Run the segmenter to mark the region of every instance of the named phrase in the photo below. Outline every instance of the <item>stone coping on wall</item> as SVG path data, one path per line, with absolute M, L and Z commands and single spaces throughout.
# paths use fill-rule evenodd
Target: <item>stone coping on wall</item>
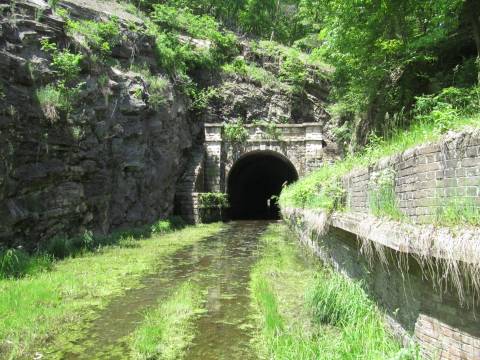
M 480 228 L 457 228 L 438 227 L 431 225 L 419 225 L 394 221 L 360 213 L 350 212 L 336 212 L 329 215 L 325 211 L 317 210 L 289 208 L 285 208 L 281 210 L 286 217 L 298 215 L 317 225 L 317 232 L 322 233 L 327 232 L 329 225 L 354 234 L 360 238 L 389 248 L 402 253 L 414 255 L 424 258 L 430 257 L 452 261 L 461 261 L 469 264 L 480 265 Z
M 281 128 L 296 128 L 315 127 L 319 127 L 323 126 L 319 123 L 312 122 L 308 123 L 290 124 L 276 124 L 276 127 Z M 226 124 L 220 123 L 206 123 L 203 125 L 207 128 L 215 128 L 222 127 Z M 254 124 L 244 124 L 245 127 L 249 128 L 253 127 L 257 127 L 260 125 Z

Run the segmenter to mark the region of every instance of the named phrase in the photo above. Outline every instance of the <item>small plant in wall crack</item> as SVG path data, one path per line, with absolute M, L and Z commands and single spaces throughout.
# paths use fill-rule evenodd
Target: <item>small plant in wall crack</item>
M 272 121 L 264 120 L 255 120 L 251 123 L 259 128 L 260 128 L 265 135 L 266 138 L 276 140 L 281 140 L 281 131 L 278 127 L 276 122 Z
M 373 215 L 378 216 L 385 216 L 397 220 L 403 219 L 405 217 L 398 207 L 398 203 L 395 192 L 395 180 L 396 172 L 390 168 L 385 169 L 373 174 L 370 179 L 368 196 L 369 202 L 369 207 Z
M 52 60 L 51 65 L 54 69 L 58 78 L 55 83 L 49 84 L 36 90 L 36 96 L 40 106 L 46 118 L 53 122 L 58 120 L 61 112 L 68 113 L 72 108 L 76 98 L 77 98 L 83 83 L 78 83 L 78 78 L 81 71 L 81 62 L 84 55 L 72 53 L 69 49 L 59 50 L 56 44 L 52 43 L 46 39 L 41 42 L 42 46 L 42 50 L 52 55 Z

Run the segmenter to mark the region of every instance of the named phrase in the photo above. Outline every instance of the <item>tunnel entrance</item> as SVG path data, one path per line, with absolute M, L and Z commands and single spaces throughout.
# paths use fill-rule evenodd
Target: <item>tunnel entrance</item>
M 227 188 L 230 204 L 230 216 L 233 220 L 260 219 L 280 219 L 279 207 L 275 196 L 279 195 L 285 182 L 289 184 L 298 179 L 298 174 L 293 165 L 288 159 L 281 155 L 272 151 L 259 151 L 247 154 L 242 157 L 235 163 L 230 172 L 228 178 Z

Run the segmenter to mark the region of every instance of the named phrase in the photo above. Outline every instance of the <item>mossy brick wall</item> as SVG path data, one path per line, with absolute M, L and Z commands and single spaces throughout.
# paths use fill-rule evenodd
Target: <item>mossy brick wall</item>
M 394 187 L 399 209 L 415 223 L 427 223 L 433 221 L 439 208 L 456 197 L 466 198 L 475 203 L 480 205 L 480 132 L 472 130 L 447 136 L 442 140 L 436 143 L 420 146 L 391 157 L 382 160 L 373 166 L 352 172 L 343 178 L 343 182 L 347 195 L 347 208 L 351 211 L 369 213 L 369 193 L 372 189 L 372 182 L 375 175 L 387 169 L 394 169 L 395 176 Z

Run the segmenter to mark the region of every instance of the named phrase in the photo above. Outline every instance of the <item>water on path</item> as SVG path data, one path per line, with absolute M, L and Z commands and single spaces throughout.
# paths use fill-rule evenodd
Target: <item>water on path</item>
M 193 343 L 187 351 L 186 359 L 218 360 L 225 359 L 255 359 L 255 354 L 251 346 L 253 326 L 250 316 L 250 302 L 248 286 L 251 267 L 260 255 L 258 239 L 270 223 L 263 221 L 242 221 L 226 224 L 224 230 L 217 234 L 207 238 L 196 244 L 179 250 L 173 255 L 162 259 L 158 272 L 144 278 L 139 288 L 129 290 L 122 296 L 115 299 L 104 309 L 88 328 L 88 335 L 72 343 L 69 352 L 61 354 L 61 359 L 129 359 L 129 351 L 126 339 L 142 321 L 145 310 L 157 305 L 161 300 L 171 295 L 181 282 L 188 280 L 196 282 L 207 292 L 206 311 L 196 322 L 196 336 Z

